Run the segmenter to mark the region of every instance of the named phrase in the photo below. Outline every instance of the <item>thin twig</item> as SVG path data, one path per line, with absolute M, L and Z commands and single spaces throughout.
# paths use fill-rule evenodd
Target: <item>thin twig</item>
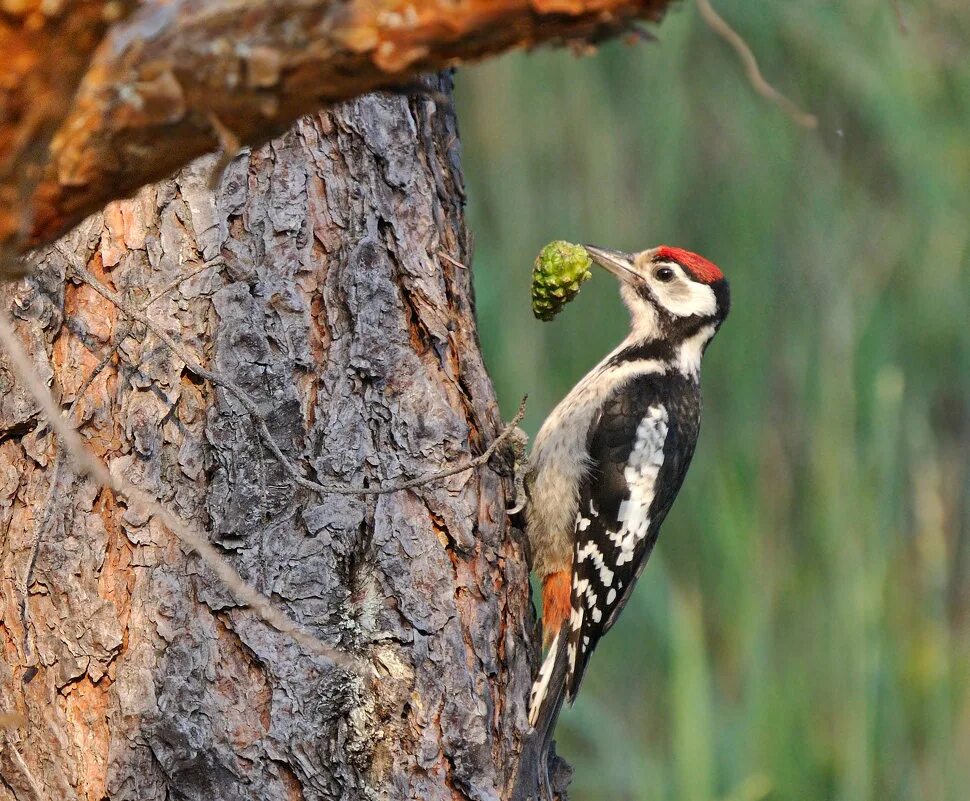
M 140 311 L 145 311 L 152 305 L 188 281 L 205 271 L 215 266 L 217 266 L 222 262 L 216 261 L 201 264 L 198 268 L 180 276 L 153 294 L 145 303 L 140 306 Z M 65 251 L 59 249 L 63 255 Z
M 486 449 L 482 454 L 461 465 L 426 474 L 420 477 L 396 483 L 383 484 L 376 488 L 369 488 L 365 490 L 353 490 L 339 489 L 350 494 L 364 493 L 378 495 L 391 493 L 424 485 L 484 465 L 496 451 L 513 433 L 523 418 L 526 410 L 527 396 L 523 396 L 517 411 L 512 419 Z
M 66 414 L 67 420 L 72 421 L 78 405 L 97 377 L 112 360 L 125 340 L 131 333 L 134 327 L 133 322 L 129 320 L 119 330 L 112 339 L 111 344 L 98 363 L 79 388 Z M 58 447 L 53 471 L 54 475 L 43 507 L 44 511 L 41 524 L 38 528 L 38 535 L 34 542 L 26 579 L 26 586 L 29 586 L 39 546 L 47 528 L 54 516 L 51 510 L 51 504 L 55 496 L 58 474 L 61 463 L 61 449 Z M 212 265 L 204 265 L 198 269 L 174 281 L 160 290 L 139 307 L 141 311 L 145 310 L 186 281 Z
M 754 54 L 741 36 L 729 26 L 727 22 L 715 11 L 708 0 L 696 0 L 701 15 L 707 25 L 734 49 L 741 61 L 749 81 L 756 92 L 778 106 L 797 124 L 806 128 L 816 128 L 818 124 L 817 117 L 802 110 L 793 102 L 767 82 L 761 73 Z
M 221 556 L 201 531 L 177 516 L 145 492 L 120 475 L 113 475 L 85 444 L 75 429 L 65 420 L 47 388 L 38 380 L 14 330 L 6 309 L 0 309 L 0 342 L 7 352 L 13 370 L 41 408 L 79 469 L 104 486 L 125 497 L 129 503 L 156 517 L 188 547 L 195 552 L 239 601 L 249 606 L 255 615 L 278 631 L 287 634 L 304 647 L 342 667 L 360 673 L 369 672 L 370 668 L 353 657 L 319 640 L 275 607 L 268 598 L 246 583 L 226 559 Z
M 115 477 L 87 447 L 74 428 L 62 416 L 49 391 L 37 380 L 13 330 L 5 311 L 0 310 L 0 342 L 8 352 L 15 371 L 45 413 L 51 426 L 80 470 L 160 519 L 186 546 L 195 551 L 237 599 L 249 606 L 258 617 L 278 630 L 291 636 L 302 645 L 341 666 L 362 673 L 366 669 L 358 660 L 320 641 L 272 605 L 269 599 L 247 584 L 198 529 L 179 518 L 149 495 L 120 476 Z M 263 441 L 297 483 L 319 492 L 352 495 L 373 495 L 390 493 L 416 487 L 484 465 L 496 451 L 513 433 L 524 416 L 526 401 L 523 397 L 515 417 L 480 455 L 463 464 L 405 481 L 366 488 L 331 487 L 304 478 L 282 452 L 270 433 L 253 400 L 236 385 L 202 366 L 144 313 L 155 297 L 137 309 L 99 282 L 70 251 L 59 250 L 67 258 L 77 277 L 114 305 L 131 320 L 143 324 L 197 376 L 225 389 L 238 399 L 254 421 Z M 106 365 L 130 331 L 128 326 L 100 362 L 90 380 Z M 70 412 L 82 394 L 80 390 Z
M 99 375 L 113 358 L 124 341 L 132 332 L 133 326 L 132 322 L 127 322 L 117 333 L 110 346 L 101 359 L 79 388 L 67 412 L 68 420 L 72 419 L 77 406 L 84 395 Z
M 33 775 L 18 749 L 11 740 L 4 733 L 3 737 L 6 747 L 10 754 L 11 760 L 27 784 L 37 801 L 44 801 L 48 797 L 37 780 Z
M 21 621 L 24 634 L 23 639 L 24 652 L 28 659 L 28 664 L 33 664 L 34 650 L 30 641 L 31 621 L 28 595 L 41 544 L 45 537 L 53 520 L 57 518 L 66 499 L 65 495 L 58 494 L 61 470 L 64 463 L 64 448 L 58 447 L 52 470 L 52 478 L 42 508 L 42 512 L 37 523 L 22 586 Z
M 443 250 L 439 250 L 438 253 L 439 256 L 444 259 L 457 268 L 464 270 L 466 270 L 469 268 L 464 264 L 456 259 Z
M 207 187 L 211 192 L 218 189 L 226 169 L 243 148 L 240 138 L 211 111 L 207 115 L 209 123 L 219 142 L 220 150 L 217 160 L 211 169 L 207 183 Z
M 113 340 L 111 345 L 100 361 L 78 390 L 68 412 L 68 419 L 72 419 L 78 403 L 100 373 L 113 358 L 124 341 L 131 333 L 134 327 L 133 321 L 129 320 L 127 324 L 121 328 Z M 138 308 L 143 312 L 187 281 L 213 266 L 213 263 L 207 263 L 188 273 L 181 276 L 155 293 Z M 62 255 L 69 256 L 69 252 L 58 245 L 58 250 Z
M 63 463 L 64 450 L 54 434 L 56 455 L 52 473 L 52 479 L 42 507 L 43 511 L 38 523 L 23 584 L 24 598 L 31 583 L 40 546 L 47 534 L 51 524 L 59 515 L 65 498 L 58 494 L 60 473 Z M 134 328 L 134 321 L 128 320 L 113 337 L 111 344 L 98 363 L 79 388 L 66 414 L 67 420 L 72 421 L 78 405 L 99 374 L 105 369 Z M 205 263 L 197 269 L 181 276 L 155 293 L 139 307 L 142 312 L 192 278 L 214 265 Z M 24 650 L 32 655 L 29 633 L 29 604 L 23 603 L 21 620 L 24 631 Z M 57 246 L 62 255 L 68 255 L 67 250 Z
M 57 438 L 56 433 L 52 432 L 56 452 L 51 481 L 42 507 L 43 511 L 39 519 L 31 549 L 23 584 L 24 598 L 31 583 L 41 543 L 46 536 L 53 521 L 58 518 L 66 498 L 58 493 L 60 472 L 63 462 L 64 449 Z M 114 357 L 123 342 L 131 332 L 133 327 L 132 322 L 127 322 L 115 336 L 111 345 L 94 369 L 87 377 L 79 388 L 66 414 L 67 421 L 73 420 L 77 406 L 97 377 Z M 23 603 L 22 618 L 25 651 L 30 651 L 28 627 L 29 623 L 29 604 Z
M 295 482 L 308 489 L 325 494 L 352 495 L 383 495 L 427 484 L 484 465 L 495 451 L 511 434 L 524 416 L 526 397 L 522 400 L 518 413 L 486 450 L 483 454 L 461 465 L 435 472 L 413 479 L 395 483 L 382 483 L 374 487 L 361 488 L 322 484 L 305 477 L 293 463 L 285 456 L 270 432 L 264 418 L 260 414 L 255 403 L 238 385 L 201 365 L 178 343 L 143 312 L 127 303 L 118 294 L 111 291 L 99 281 L 80 263 L 75 254 L 65 251 L 60 251 L 68 259 L 77 277 L 115 305 L 123 314 L 142 324 L 149 330 L 184 363 L 187 369 L 197 376 L 226 390 L 237 399 L 251 418 L 262 441 Z

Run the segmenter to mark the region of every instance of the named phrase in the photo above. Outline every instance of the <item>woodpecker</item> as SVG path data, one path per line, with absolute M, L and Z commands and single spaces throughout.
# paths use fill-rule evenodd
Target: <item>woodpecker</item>
M 632 254 L 585 245 L 593 261 L 619 279 L 621 296 L 631 315 L 630 334 L 570 391 L 545 421 L 536 438 L 526 479 L 526 526 L 532 550 L 534 570 L 542 583 L 542 632 L 547 654 L 531 692 L 529 719 L 541 741 L 542 772 L 551 734 L 563 700 L 574 700 L 593 649 L 617 619 L 646 564 L 664 520 L 682 484 L 697 442 L 701 413 L 699 377 L 702 354 L 729 312 L 729 286 L 719 267 L 695 253 L 666 245 Z

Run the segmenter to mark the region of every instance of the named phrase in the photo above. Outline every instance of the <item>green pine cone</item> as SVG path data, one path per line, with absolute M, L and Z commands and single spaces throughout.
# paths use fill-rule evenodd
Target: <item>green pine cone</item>
M 562 307 L 577 295 L 583 283 L 591 277 L 590 267 L 591 260 L 584 247 L 559 240 L 549 243 L 540 252 L 533 267 L 531 292 L 533 313 L 538 318 L 545 321 L 552 320 Z

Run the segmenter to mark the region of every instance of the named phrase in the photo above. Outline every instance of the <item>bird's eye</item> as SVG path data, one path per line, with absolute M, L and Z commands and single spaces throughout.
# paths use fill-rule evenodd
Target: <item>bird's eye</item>
M 660 267 L 655 271 L 654 275 L 657 280 L 664 283 L 670 282 L 675 276 L 674 270 L 668 267 Z

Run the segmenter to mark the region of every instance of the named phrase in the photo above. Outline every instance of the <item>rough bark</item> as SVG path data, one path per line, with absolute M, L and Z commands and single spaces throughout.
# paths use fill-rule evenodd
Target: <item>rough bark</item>
M 534 647 L 523 545 L 503 514 L 508 481 L 489 468 L 387 496 L 321 496 L 296 486 L 259 440 L 237 400 L 195 378 L 151 333 L 135 327 L 81 399 L 77 392 L 128 323 L 100 295 L 69 277 L 65 255 L 53 248 L 39 255 L 36 274 L 2 291 L 36 365 L 66 406 L 75 401 L 83 435 L 104 460 L 182 515 L 202 523 L 244 576 L 322 639 L 350 650 L 377 668 L 373 683 L 333 668 L 253 617 L 164 529 L 75 474 L 38 418 L 35 406 L 0 361 L 0 713 L 22 714 L 27 723 L 0 736 L 0 799 L 129 799 L 495 799 L 507 797 L 526 725 L 525 706 Z M 304 119 L 282 137 L 233 161 L 216 193 L 205 188 L 213 159 L 204 160 L 91 218 L 59 243 L 106 283 L 136 303 L 158 296 L 149 313 L 199 360 L 249 392 L 284 451 L 320 481 L 362 485 L 420 474 L 479 452 L 502 426 L 474 329 L 468 261 L 456 127 L 450 110 L 426 99 L 371 95 Z M 203 271 L 159 297 L 172 282 L 207 265 Z
M 279 133 L 301 114 L 379 88 L 408 82 L 421 73 L 513 48 L 530 47 L 543 42 L 590 42 L 627 30 L 638 20 L 657 20 L 670 0 L 470 0 L 415 3 L 398 0 L 286 0 L 270 3 L 256 0 L 143 0 L 138 11 L 117 27 L 92 65 L 69 115 L 56 135 L 39 184 L 32 193 L 0 185 L 0 196 L 9 198 L 0 209 L 0 246 L 21 250 L 48 242 L 112 199 L 124 196 L 150 181 L 163 178 L 195 157 L 219 147 L 234 149 L 239 143 L 260 144 Z M 0 120 L 0 140 L 16 122 Z

